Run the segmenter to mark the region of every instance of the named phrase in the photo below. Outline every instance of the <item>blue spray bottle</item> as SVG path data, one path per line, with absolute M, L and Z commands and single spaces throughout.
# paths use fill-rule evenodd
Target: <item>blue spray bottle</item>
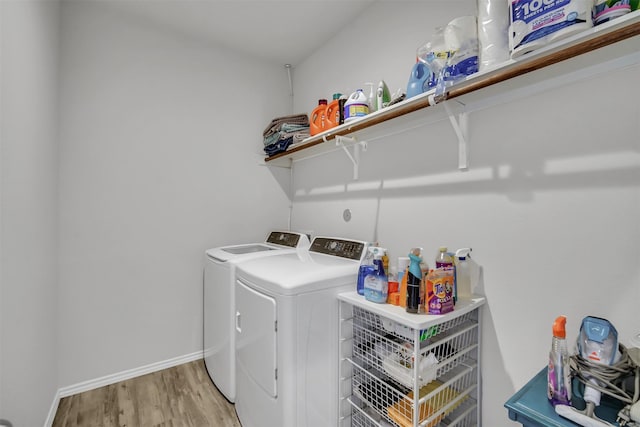
M 384 266 L 382 258 L 386 253 L 386 249 L 378 247 L 376 247 L 374 252 L 373 271 L 366 276 L 364 280 L 364 295 L 367 300 L 377 303 L 386 303 L 388 295 L 388 278 L 384 269 Z
M 359 295 L 364 295 L 364 281 L 367 276 L 374 271 L 373 261 L 374 257 L 374 252 L 377 247 L 369 246 L 367 248 L 367 252 L 364 257 L 359 268 L 358 276 L 357 281 L 357 291 Z

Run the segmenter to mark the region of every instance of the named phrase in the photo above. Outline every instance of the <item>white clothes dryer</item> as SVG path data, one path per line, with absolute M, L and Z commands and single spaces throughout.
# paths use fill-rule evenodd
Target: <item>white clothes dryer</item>
M 234 323 L 235 307 L 234 303 L 235 295 L 233 291 L 234 287 L 236 266 L 241 262 L 250 259 L 275 255 L 294 251 L 298 248 L 308 248 L 310 244 L 308 236 L 304 234 L 291 232 L 273 231 L 267 237 L 264 243 L 241 244 L 210 249 L 206 251 L 203 294 L 204 298 L 204 346 L 204 362 L 209 375 L 213 382 L 222 394 L 231 402 L 235 402 L 235 334 Z
M 308 250 L 247 261 L 238 265 L 236 276 L 236 379 L 237 383 L 236 412 L 243 427 L 277 426 L 282 427 L 325 427 L 338 425 L 339 304 L 337 294 L 355 289 L 359 266 L 366 249 L 365 242 L 322 237 L 316 237 Z

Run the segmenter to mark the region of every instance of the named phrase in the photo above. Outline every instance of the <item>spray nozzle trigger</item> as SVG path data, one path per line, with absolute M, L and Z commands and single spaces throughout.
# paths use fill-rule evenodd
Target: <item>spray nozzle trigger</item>
M 553 336 L 559 338 L 565 338 L 566 336 L 566 330 L 565 326 L 566 324 L 566 320 L 567 320 L 565 316 L 558 316 L 555 320 L 553 326 Z
M 461 258 L 466 258 L 470 257 L 470 254 L 472 250 L 471 248 L 461 248 L 457 250 L 456 250 L 455 254 L 456 258 L 460 259 Z

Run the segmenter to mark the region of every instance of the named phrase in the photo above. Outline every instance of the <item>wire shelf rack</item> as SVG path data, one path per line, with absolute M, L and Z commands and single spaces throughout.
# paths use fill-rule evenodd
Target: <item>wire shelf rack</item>
M 349 351 L 343 353 L 342 381 L 345 385 L 342 396 L 342 426 L 361 427 L 470 427 L 479 425 L 479 389 L 480 317 L 478 308 L 460 314 L 454 313 L 440 317 L 423 329 L 417 330 L 360 306 L 345 303 L 342 338 Z

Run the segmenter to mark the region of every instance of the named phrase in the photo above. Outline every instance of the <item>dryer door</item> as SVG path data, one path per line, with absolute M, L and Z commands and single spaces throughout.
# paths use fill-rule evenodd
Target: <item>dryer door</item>
M 248 376 L 268 394 L 272 397 L 277 397 L 277 371 L 276 342 L 277 338 L 276 323 L 276 299 L 252 289 L 241 281 L 237 279 L 236 284 L 236 348 L 237 368 L 242 371 L 242 375 Z

